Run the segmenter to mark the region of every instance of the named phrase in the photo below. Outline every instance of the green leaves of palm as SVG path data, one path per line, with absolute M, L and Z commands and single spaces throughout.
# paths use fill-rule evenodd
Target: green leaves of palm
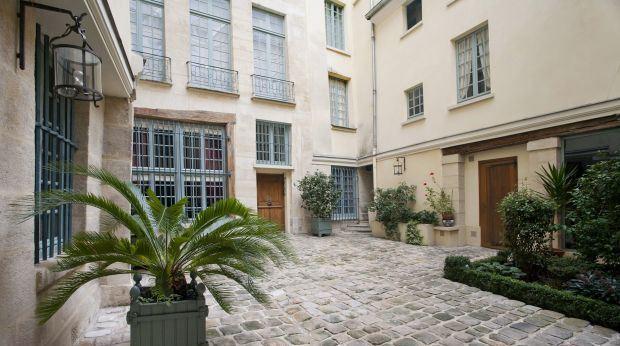
M 203 210 L 191 221 L 184 217 L 184 207 L 187 201 L 183 199 L 167 208 L 150 189 L 145 197 L 132 183 L 122 181 L 107 171 L 93 167 L 72 167 L 73 173 L 91 177 L 112 188 L 128 201 L 134 211 L 133 215 L 107 198 L 91 194 L 53 190 L 36 195 L 34 201 L 27 201 L 14 205 L 22 210 L 22 216 L 27 218 L 53 210 L 62 204 L 79 204 L 98 208 L 117 225 L 122 226 L 132 234 L 133 241 L 116 236 L 113 228 L 100 233 L 88 232 L 77 232 L 59 259 L 55 271 L 72 271 L 38 304 L 37 313 L 40 323 L 47 321 L 70 297 L 81 286 L 95 279 L 111 275 L 133 273 L 139 270 L 127 268 L 142 268 L 141 273 L 155 277 L 154 291 L 166 295 L 172 294 L 174 280 L 193 271 L 197 274 L 218 303 L 226 311 L 230 313 L 232 294 L 221 279 L 227 278 L 242 286 L 259 302 L 268 303 L 268 296 L 255 284 L 255 280 L 266 275 L 272 263 L 278 266 L 295 257 L 286 237 L 276 224 L 259 217 L 235 199 L 222 200 Z M 129 265 L 119 269 L 118 263 Z
M 558 167 L 549 163 L 548 166 L 542 168 L 542 172 L 536 172 L 549 198 L 556 204 L 556 208 L 561 211 L 566 205 L 570 199 L 570 192 L 575 187 L 576 181 L 576 173 L 575 169 L 569 170 L 563 163 Z

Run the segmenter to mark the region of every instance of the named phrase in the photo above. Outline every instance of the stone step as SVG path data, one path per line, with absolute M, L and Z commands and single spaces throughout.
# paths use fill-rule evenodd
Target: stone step
M 348 224 L 346 228 L 347 228 L 348 231 L 354 231 L 363 233 L 367 233 L 372 232 L 368 223 L 360 222 L 361 223 L 353 224 Z

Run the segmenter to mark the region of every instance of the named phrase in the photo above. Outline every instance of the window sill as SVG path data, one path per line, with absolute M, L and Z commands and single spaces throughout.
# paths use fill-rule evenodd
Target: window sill
M 273 171 L 276 170 L 287 171 L 291 171 L 295 168 L 291 165 L 285 165 L 267 164 L 263 164 L 255 163 L 253 167 L 257 170 L 269 170 Z
M 492 93 L 488 93 L 483 95 L 461 102 L 456 104 L 448 107 L 448 111 L 450 111 L 458 109 L 476 103 L 494 98 L 494 94 Z
M 405 38 L 407 36 L 414 31 L 415 31 L 422 26 L 423 22 L 421 20 L 420 22 L 416 24 L 412 27 L 408 29 L 402 34 L 400 38 L 401 40 Z
M 233 97 L 238 98 L 240 97 L 240 94 L 236 92 L 232 91 L 227 91 L 214 89 L 197 85 L 191 84 L 187 84 L 187 89 L 206 92 L 220 95 Z
M 290 101 L 275 99 L 270 98 L 266 97 L 256 96 L 254 96 L 250 99 L 263 102 L 278 104 L 294 107 L 297 105 L 294 101 Z
M 344 56 L 351 57 L 351 54 L 348 52 L 344 50 L 339 49 L 331 46 L 326 46 L 327 50 L 329 50 Z
M 356 133 L 357 129 L 352 127 L 350 127 L 340 126 L 332 124 L 331 126 L 332 130 L 343 132 L 352 133 Z
M 408 119 L 400 124 L 402 125 L 403 127 L 408 125 L 422 121 L 426 119 L 425 115 L 422 114 Z

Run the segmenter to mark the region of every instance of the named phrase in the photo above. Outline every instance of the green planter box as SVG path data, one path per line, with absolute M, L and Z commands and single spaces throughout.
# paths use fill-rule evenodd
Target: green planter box
M 331 235 L 332 231 L 331 219 L 327 219 L 317 218 L 312 218 L 311 225 L 312 234 L 320 237 L 326 235 Z
M 209 313 L 204 297 L 205 286 L 200 282 L 196 287 L 199 294 L 198 299 L 178 301 L 167 303 L 142 303 L 137 300 L 139 293 L 139 286 L 133 286 L 131 293 L 132 300 L 127 316 L 127 322 L 130 327 L 130 346 L 188 346 L 207 345 L 206 338 L 206 328 L 205 319 Z M 138 293 L 134 293 L 136 288 Z

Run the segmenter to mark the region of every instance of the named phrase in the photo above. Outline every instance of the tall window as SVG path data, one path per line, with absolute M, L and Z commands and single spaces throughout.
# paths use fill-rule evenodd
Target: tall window
M 484 27 L 461 39 L 456 42 L 457 75 L 458 81 L 458 100 L 462 101 L 487 93 L 491 91 L 489 52 L 488 27 Z
M 422 21 L 422 0 L 412 0 L 405 6 L 406 26 L 407 30 L 411 28 L 417 24 Z
M 333 77 L 329 77 L 329 87 L 330 105 L 331 123 L 337 126 L 348 127 L 349 125 L 348 117 L 347 86 L 347 82 L 343 80 Z
M 144 191 L 150 187 L 165 205 L 170 206 L 181 198 L 187 197 L 186 214 L 189 218 L 193 218 L 196 214 L 216 201 L 226 197 L 227 185 L 226 149 L 225 128 L 221 126 L 189 124 L 170 121 L 140 119 L 136 118 L 134 127 L 133 136 L 132 182 Z
M 142 53 L 145 63 L 142 74 L 144 78 L 159 81 L 167 81 L 168 77 L 167 75 L 168 63 L 164 56 L 164 32 L 163 9 L 163 0 L 131 0 L 130 5 L 130 15 L 132 42 L 132 50 Z
M 339 201 L 332 213 L 332 218 L 335 220 L 348 220 L 357 218 L 358 193 L 357 184 L 357 178 L 356 169 L 353 167 L 348 167 L 332 166 L 331 173 L 332 177 L 334 180 L 336 187 L 341 193 Z
M 35 67 L 35 115 L 36 119 L 35 132 L 35 192 L 40 192 L 52 190 L 71 190 L 73 186 L 73 174 L 65 170 L 62 164 L 71 162 L 75 153 L 74 132 L 74 112 L 73 101 L 57 95 L 51 88 L 53 84 L 54 68 L 53 58 L 50 48 L 49 36 L 41 34 L 41 28 L 37 24 L 36 29 Z M 72 232 L 71 224 L 72 212 L 71 205 L 64 205 L 36 217 L 34 221 L 34 247 L 35 263 L 59 255 L 70 241 Z M 58 169 L 49 169 L 50 165 L 58 166 Z
M 257 163 L 261 164 L 276 165 L 290 165 L 290 125 L 288 124 L 260 121 L 256 121 L 256 149 Z
M 344 32 L 343 15 L 344 11 L 344 7 L 337 4 L 331 1 L 325 1 L 325 17 L 326 25 L 327 45 L 339 49 L 344 50 L 345 48 Z
M 231 38 L 230 25 L 231 13 L 229 0 L 190 0 L 191 55 L 190 78 L 192 83 L 209 88 L 225 91 L 232 91 L 233 85 L 233 74 L 231 70 Z
M 279 15 L 256 8 L 253 8 L 253 33 L 254 55 L 254 64 L 255 74 L 266 77 L 281 79 L 286 79 L 285 46 L 284 17 Z
M 407 96 L 408 114 L 408 118 L 411 118 L 423 115 L 424 113 L 423 88 L 424 85 L 420 84 L 410 89 L 406 92 Z

